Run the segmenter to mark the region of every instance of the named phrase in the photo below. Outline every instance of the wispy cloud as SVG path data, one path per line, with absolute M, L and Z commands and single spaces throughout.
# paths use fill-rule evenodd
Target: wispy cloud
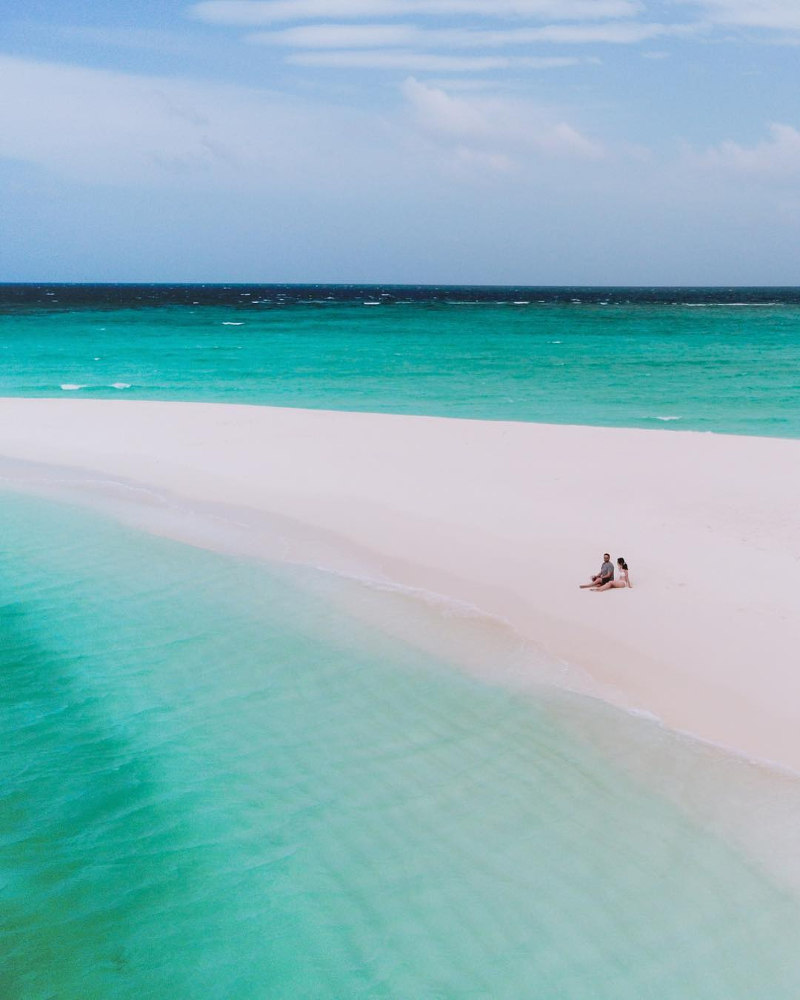
M 393 106 L 379 112 L 303 101 L 272 91 L 178 78 L 167 78 L 0 57 L 0 74 L 18 101 L 0 103 L 0 158 L 31 163 L 50 172 L 97 185 L 266 194 L 283 189 L 364 191 L 371 186 L 404 185 L 408 164 L 421 173 L 434 173 L 447 163 L 468 164 L 472 169 L 526 169 L 540 157 L 591 160 L 603 157 L 603 147 L 557 115 L 528 102 L 484 95 L 455 95 L 410 78 L 401 87 Z M 403 59 L 403 52 L 352 53 L 352 57 Z
M 195 3 L 193 24 L 143 11 L 135 27 L 111 4 L 104 8 L 104 24 L 58 28 L 57 0 L 45 0 L 52 17 L 12 28 L 6 46 L 39 58 L 0 57 L 5 100 L 0 102 L 0 169 L 15 191 L 4 203 L 4 235 L 8 258 L 64 262 L 76 277 L 118 276 L 307 279 L 317 275 L 336 280 L 584 280 L 673 281 L 790 280 L 800 194 L 800 120 L 786 110 L 794 77 L 791 54 L 761 45 L 800 36 L 800 0 L 279 0 Z M 744 58 L 725 60 L 722 48 L 679 44 L 694 31 L 701 38 L 756 42 Z M 103 70 L 64 63 L 65 54 L 102 61 Z M 694 148 L 684 154 L 678 137 L 689 132 Z M 699 61 L 708 91 L 697 94 Z M 48 226 L 31 225 L 46 210 Z M 651 61 L 668 53 L 675 65 Z M 778 114 L 775 86 L 785 97 Z
M 796 0 L 680 0 L 685 4 L 698 8 L 708 21 L 723 25 L 782 30 L 800 31 L 800 2 Z
M 458 158 L 479 162 L 505 170 L 522 166 L 532 154 L 594 160 L 604 157 L 603 147 L 580 133 L 576 128 L 530 103 L 497 98 L 455 96 L 443 89 L 429 86 L 412 77 L 405 81 L 402 90 L 417 125 L 434 142 L 448 147 Z
M 275 46 L 312 49 L 340 49 L 377 48 L 414 45 L 419 45 L 425 33 L 412 24 L 365 24 L 359 25 L 318 24 L 277 31 L 253 33 L 247 36 L 249 41 Z
M 266 189 L 271 185 L 324 184 L 331 173 L 330 164 L 338 164 L 337 172 L 354 176 L 368 169 L 372 158 L 391 155 L 380 148 L 381 119 L 352 109 L 304 103 L 271 91 L 199 81 L 133 74 L 0 56 L 0 75 L 17 100 L 0 102 L 0 157 L 33 164 L 69 177 L 102 185 L 175 186 L 203 189 Z
M 345 19 L 408 16 L 461 16 L 485 18 L 533 18 L 550 21 L 573 20 L 597 20 L 632 17 L 641 12 L 642 4 L 636 0 L 206 0 L 189 8 L 194 16 L 206 22 L 232 26 L 254 26 L 290 21 Z
M 194 17 L 216 25 L 248 29 L 243 37 L 247 43 L 288 50 L 282 61 L 292 66 L 355 70 L 405 70 L 410 72 L 485 73 L 510 69 L 533 70 L 572 66 L 585 61 L 558 54 L 550 57 L 544 50 L 553 46 L 624 46 L 693 33 L 698 25 L 644 20 L 646 6 L 638 0 L 205 0 L 189 8 Z M 499 49 L 520 51 L 499 55 Z
M 775 181 L 792 182 L 800 186 L 800 131 L 791 125 L 774 123 L 768 127 L 769 137 L 749 147 L 732 141 L 724 142 L 699 155 L 698 160 L 702 165 L 741 175 Z
M 296 27 L 278 31 L 252 33 L 247 39 L 261 44 L 302 49 L 338 49 L 406 47 L 448 49 L 495 49 L 503 47 L 527 46 L 533 43 L 582 44 L 598 43 L 633 44 L 671 34 L 685 34 L 688 29 L 684 26 L 642 23 L 616 22 L 608 24 L 553 25 L 531 28 L 518 28 L 500 31 L 481 29 L 448 29 L 426 30 L 411 24 L 369 24 L 363 25 L 319 24 Z

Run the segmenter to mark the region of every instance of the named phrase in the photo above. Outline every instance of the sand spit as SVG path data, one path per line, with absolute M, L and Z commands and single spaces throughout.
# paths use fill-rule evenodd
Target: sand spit
M 247 551 L 248 518 L 262 514 L 287 527 L 283 550 L 265 554 L 344 567 L 348 563 L 408 587 L 439 593 L 501 619 L 555 657 L 576 664 L 629 707 L 652 712 L 669 726 L 800 772 L 800 615 L 797 611 L 800 580 L 800 441 L 677 432 L 544 425 L 210 404 L 110 401 L 3 399 L 0 403 L 0 454 L 6 482 L 25 489 L 57 468 L 93 483 L 117 484 L 146 498 L 163 492 L 190 506 L 241 510 L 240 549 Z M 577 585 L 598 567 L 604 550 L 627 558 L 634 588 L 599 594 L 579 590 Z M 43 464 L 50 472 L 21 474 L 19 462 Z

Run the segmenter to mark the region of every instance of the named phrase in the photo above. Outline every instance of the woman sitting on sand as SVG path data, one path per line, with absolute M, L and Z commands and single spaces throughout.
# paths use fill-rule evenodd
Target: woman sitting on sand
M 617 567 L 619 575 L 618 579 L 612 580 L 599 586 L 592 588 L 595 592 L 604 591 L 614 588 L 632 588 L 629 578 L 628 567 L 623 557 L 618 557 L 617 562 Z

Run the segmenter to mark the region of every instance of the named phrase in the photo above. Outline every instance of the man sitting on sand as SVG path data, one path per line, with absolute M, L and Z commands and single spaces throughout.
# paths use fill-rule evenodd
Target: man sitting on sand
M 603 561 L 599 573 L 591 577 L 591 582 L 586 584 L 580 585 L 581 589 L 598 587 L 611 582 L 614 580 L 614 567 L 611 561 L 611 557 L 609 553 L 603 554 Z

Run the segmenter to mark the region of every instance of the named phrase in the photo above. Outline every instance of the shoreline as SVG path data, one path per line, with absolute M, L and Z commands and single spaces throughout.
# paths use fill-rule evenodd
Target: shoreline
M 0 400 L 0 454 L 13 488 L 37 490 L 64 470 L 78 494 L 94 479 L 95 502 L 112 509 L 122 491 L 143 491 L 127 512 L 141 512 L 140 527 L 196 544 L 216 547 L 202 532 L 210 516 L 245 512 L 236 533 L 238 553 L 314 565 L 337 572 L 364 572 L 404 588 L 438 594 L 500 620 L 558 661 L 574 664 L 623 708 L 653 715 L 666 727 L 796 773 L 800 768 L 800 683 L 793 668 L 800 637 L 794 589 L 800 555 L 800 532 L 793 499 L 800 495 L 800 440 L 668 431 L 547 425 L 214 404 L 10 398 Z M 599 564 L 602 551 L 627 557 L 634 589 L 595 595 L 577 588 Z M 172 518 L 156 515 L 164 497 L 175 497 L 180 509 Z M 229 533 L 218 544 L 227 551 L 234 537 Z M 196 511 L 198 524 L 187 523 L 186 510 Z

